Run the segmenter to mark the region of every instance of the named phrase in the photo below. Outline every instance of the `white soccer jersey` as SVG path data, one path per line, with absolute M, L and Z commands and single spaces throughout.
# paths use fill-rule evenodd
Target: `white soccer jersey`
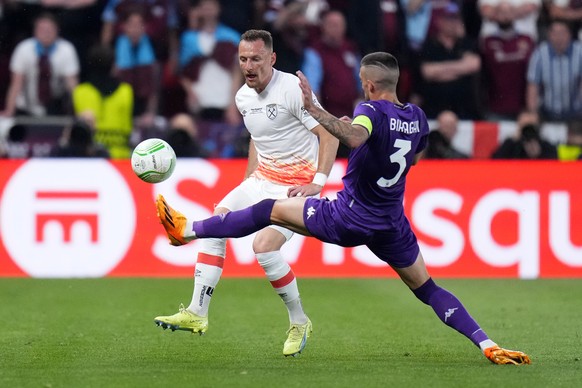
M 236 95 L 236 104 L 243 117 L 245 125 L 250 133 L 256 147 L 258 158 L 258 166 L 252 175 L 260 179 L 264 179 L 278 184 L 291 185 L 303 185 L 311 182 L 317 169 L 318 157 L 318 137 L 310 131 L 319 124 L 303 107 L 302 94 L 299 84 L 299 79 L 294 75 L 273 69 L 273 76 L 267 87 L 259 94 L 245 84 L 239 90 Z M 314 101 L 318 103 L 314 95 Z

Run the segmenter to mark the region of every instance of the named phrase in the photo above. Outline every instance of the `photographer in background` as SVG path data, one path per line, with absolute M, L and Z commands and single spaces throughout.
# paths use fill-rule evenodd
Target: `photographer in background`
M 535 113 L 523 111 L 518 117 L 517 121 L 518 129 L 515 137 L 506 139 L 492 154 L 492 159 L 557 159 L 557 150 L 555 146 L 540 137 L 539 130 L 539 116 Z

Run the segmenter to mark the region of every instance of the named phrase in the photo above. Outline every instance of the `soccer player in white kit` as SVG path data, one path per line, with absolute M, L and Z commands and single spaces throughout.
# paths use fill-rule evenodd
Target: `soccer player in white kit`
M 239 64 L 246 83 L 238 91 L 235 98 L 237 107 L 251 136 L 247 167 L 244 181 L 229 193 L 215 208 L 214 215 L 245 208 L 267 198 L 283 198 L 294 196 L 315 196 L 321 192 L 334 162 L 339 142 L 330 134 L 304 109 L 299 80 L 295 75 L 273 69 L 276 60 L 270 32 L 262 30 L 249 30 L 242 35 L 239 45 Z M 290 230 L 277 226 L 270 226 L 258 232 L 253 242 L 253 250 L 268 279 L 287 307 L 289 315 L 290 326 L 283 350 L 284 356 L 294 356 L 302 351 L 312 330 L 311 322 L 303 310 L 296 279 L 293 272 L 280 253 L 281 246 L 294 234 Z M 226 253 L 226 239 L 205 239 L 197 258 L 193 296 L 190 305 L 185 308 L 181 306 L 179 312 L 173 315 L 155 317 L 154 322 L 165 329 L 184 330 L 202 334 L 208 329 L 208 309 L 213 291 L 221 276 Z M 314 102 L 318 104 L 314 94 Z

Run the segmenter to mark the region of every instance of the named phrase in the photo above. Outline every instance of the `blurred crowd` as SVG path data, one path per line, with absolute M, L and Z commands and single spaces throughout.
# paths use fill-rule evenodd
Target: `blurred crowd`
M 246 157 L 249 138 L 234 103 L 234 94 L 243 82 L 238 65 L 237 48 L 240 34 L 250 28 L 267 29 L 273 34 L 277 69 L 288 72 L 303 71 L 326 110 L 337 116 L 351 116 L 355 104 L 363 98 L 358 77 L 360 57 L 372 51 L 388 51 L 398 58 L 401 68 L 398 97 L 421 106 L 434 124 L 427 157 L 452 159 L 469 157 L 451 145 L 459 120 L 515 121 L 515 135 L 504 141 L 490 157 L 496 158 L 579 160 L 582 151 L 582 0 L 58 0 L 0 0 L 0 119 L 37 118 L 60 116 L 72 118 L 48 154 L 56 156 L 97 156 L 118 159 L 129 158 L 132 147 L 145 137 L 163 137 L 171 143 L 179 156 L 208 157 Z M 26 140 L 26 128 L 16 122 L 0 140 L 0 157 L 32 157 L 15 145 Z M 546 122 L 560 122 L 567 127 L 567 139 L 557 145 L 540 136 L 540 126 Z M 338 156 L 346 156 L 348 150 L 340 148 Z

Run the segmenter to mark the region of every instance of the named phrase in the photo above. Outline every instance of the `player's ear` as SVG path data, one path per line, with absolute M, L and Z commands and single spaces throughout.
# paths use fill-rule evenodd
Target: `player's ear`
M 374 93 L 376 88 L 375 89 L 375 85 L 373 81 L 369 80 L 366 81 L 368 85 L 368 92 L 370 93 Z
M 274 51 L 271 55 L 271 66 L 273 66 L 275 64 L 276 60 L 276 54 Z

